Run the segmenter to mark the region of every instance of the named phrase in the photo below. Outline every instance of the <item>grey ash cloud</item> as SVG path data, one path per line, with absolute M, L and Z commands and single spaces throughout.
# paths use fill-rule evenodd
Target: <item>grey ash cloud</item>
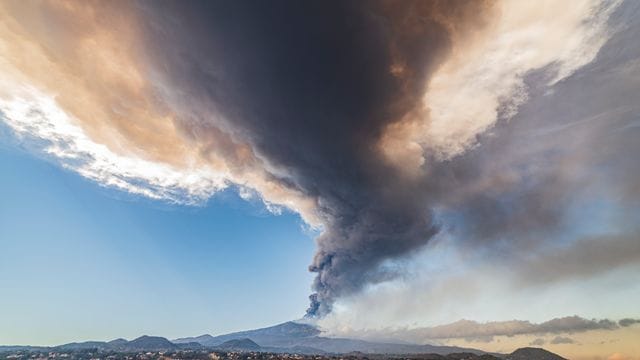
M 520 106 L 518 115 L 509 120 L 501 106 L 496 124 L 463 154 L 443 160 L 425 150 L 426 162 L 417 176 L 409 175 L 382 155 L 379 145 L 385 131 L 409 114 L 420 112 L 425 91 L 433 73 L 448 55 L 455 37 L 464 26 L 479 27 L 492 23 L 492 7 L 485 2 L 362 2 L 352 1 L 194 2 L 180 2 L 137 3 L 148 46 L 146 53 L 154 75 L 169 85 L 163 91 L 185 115 L 175 126 L 190 138 L 199 139 L 206 134 L 212 138 L 200 151 L 223 153 L 234 162 L 231 171 L 244 174 L 261 168 L 267 180 L 310 201 L 323 228 L 309 270 L 316 273 L 308 316 L 327 315 L 336 299 L 355 294 L 369 285 L 391 280 L 403 273 L 402 260 L 427 244 L 443 227 L 452 232 L 462 245 L 475 249 L 480 256 L 510 256 L 525 267 L 532 261 L 527 254 L 544 254 L 542 250 L 579 243 L 557 240 L 569 232 L 572 212 L 586 196 L 595 195 L 625 209 L 634 210 L 640 203 L 640 192 L 637 187 L 640 169 L 630 156 L 640 150 L 632 117 L 639 102 L 637 77 L 628 76 L 638 65 L 627 61 L 640 55 L 638 46 L 615 52 L 628 35 L 621 31 L 607 43 L 593 63 L 580 70 L 581 75 L 553 85 L 554 97 L 545 96 L 554 65 L 528 71 L 526 81 L 531 100 Z M 594 243 L 568 261 L 532 277 L 522 270 L 523 283 L 553 281 L 638 262 L 637 229 L 620 228 L 619 233 L 584 237 Z M 235 144 L 248 144 L 250 151 L 234 148 Z M 627 26 L 638 26 L 635 19 L 625 19 Z M 619 93 L 619 97 L 604 96 L 605 91 Z M 611 253 L 596 250 L 611 245 Z M 620 10 L 614 17 L 630 16 Z
M 617 31 L 602 48 L 595 60 L 572 76 L 549 89 L 541 85 L 549 75 L 549 68 L 529 72 L 526 78 L 529 99 L 519 109 L 518 114 L 509 120 L 499 120 L 494 128 L 479 137 L 479 147 L 445 163 L 439 163 L 425 182 L 431 188 L 449 230 L 459 244 L 482 257 L 490 257 L 512 266 L 521 286 L 545 284 L 597 276 L 613 269 L 640 264 L 640 230 L 637 226 L 640 201 L 638 189 L 640 169 L 632 154 L 640 152 L 636 114 L 639 110 L 638 83 L 640 48 L 632 38 L 640 29 L 640 23 L 632 14 L 637 14 L 639 7 L 636 2 L 625 2 L 609 21 Z M 581 230 L 599 222 L 600 229 L 592 234 Z M 593 203 L 598 203 L 610 213 L 596 213 Z
M 309 270 L 316 273 L 308 315 L 313 316 L 327 314 L 336 298 L 355 293 L 367 285 L 393 279 L 400 270 L 384 266 L 384 262 L 410 254 L 427 243 L 439 231 L 431 210 L 433 194 L 421 182 L 408 178 L 382 158 L 376 146 L 386 126 L 398 120 L 419 103 L 431 70 L 444 57 L 451 40 L 443 21 L 465 22 L 468 13 L 479 19 L 484 11 L 482 2 L 437 2 L 275 1 L 266 3 L 240 2 L 215 2 L 163 3 L 140 7 L 154 22 L 147 24 L 149 43 L 155 45 L 150 56 L 159 68 L 169 69 L 166 75 L 188 95 L 182 98 L 192 113 L 219 113 L 224 121 L 203 118 L 179 124 L 185 132 L 198 134 L 203 127 L 222 127 L 234 137 L 250 143 L 260 162 L 270 170 L 271 180 L 313 200 L 324 227 L 316 241 L 318 248 Z M 177 46 L 166 49 L 159 39 Z M 169 30 L 163 27 L 167 23 L 176 25 Z

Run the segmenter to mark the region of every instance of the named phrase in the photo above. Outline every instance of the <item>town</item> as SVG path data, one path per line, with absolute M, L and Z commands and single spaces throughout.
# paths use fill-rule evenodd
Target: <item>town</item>
M 429 354 L 396 355 L 368 354 L 356 352 L 348 354 L 320 355 L 256 352 L 234 351 L 188 350 L 172 351 L 149 351 L 127 352 L 107 351 L 96 349 L 86 349 L 84 350 L 61 351 L 55 350 L 20 350 L 0 352 L 0 360 L 380 360 L 384 359 L 405 360 L 435 360 L 439 359 L 456 360 L 494 360 L 501 359 L 489 354 L 479 355 L 468 353 L 457 353 L 445 355 Z

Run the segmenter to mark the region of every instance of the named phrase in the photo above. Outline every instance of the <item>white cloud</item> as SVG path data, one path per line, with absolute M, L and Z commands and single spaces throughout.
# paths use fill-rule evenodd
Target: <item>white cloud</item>
M 499 1 L 496 17 L 484 30 L 476 34 L 464 34 L 461 39 L 453 38 L 453 47 L 450 55 L 431 78 L 423 100 L 425 111 L 421 119 L 416 119 L 416 114 L 409 114 L 407 119 L 390 127 L 383 141 L 382 147 L 390 159 L 408 169 L 420 167 L 424 163 L 423 152 L 427 153 L 442 161 L 461 154 L 476 145 L 477 136 L 489 130 L 501 116 L 507 119 L 515 115 L 528 96 L 524 78 L 532 70 L 547 68 L 551 71 L 547 84 L 552 85 L 570 76 L 578 69 L 591 62 L 610 35 L 607 26 L 608 17 L 618 5 L 618 1 L 603 2 L 595 0 L 567 1 Z
M 4 120 L 17 135 L 27 139 L 38 140 L 46 153 L 55 157 L 66 167 L 97 183 L 154 199 L 161 199 L 176 203 L 196 204 L 205 200 L 228 185 L 224 175 L 202 166 L 190 169 L 177 169 L 165 163 L 150 161 L 131 154 L 120 154 L 111 150 L 105 145 L 94 142 L 79 126 L 75 125 L 73 119 L 58 106 L 53 98 L 30 86 L 15 86 L 12 95 L 0 97 L 0 107 Z M 2 84 L 3 89 L 10 84 Z

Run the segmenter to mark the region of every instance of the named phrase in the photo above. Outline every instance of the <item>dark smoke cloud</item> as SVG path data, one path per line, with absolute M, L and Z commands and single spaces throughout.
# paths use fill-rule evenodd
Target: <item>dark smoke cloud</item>
M 449 54 L 453 40 L 469 29 L 485 26 L 495 14 L 486 2 L 448 1 L 358 2 L 354 1 L 180 2 L 137 3 L 144 32 L 150 76 L 166 86 L 158 90 L 182 115 L 176 126 L 189 138 L 205 143 L 202 154 L 224 153 L 236 172 L 262 170 L 269 181 L 313 201 L 316 214 L 323 226 L 310 270 L 316 273 L 308 316 L 325 315 L 338 297 L 354 294 L 366 286 L 396 278 L 403 270 L 393 261 L 408 256 L 425 245 L 443 226 L 481 257 L 510 257 L 517 263 L 547 246 L 562 243 L 561 236 L 577 225 L 568 219 L 584 199 L 603 199 L 633 211 L 639 204 L 640 167 L 631 155 L 640 152 L 633 115 L 637 113 L 638 95 L 637 64 L 629 62 L 640 57 L 640 48 L 625 46 L 633 35 L 621 31 L 604 47 L 596 60 L 574 76 L 553 86 L 554 96 L 545 96 L 554 65 L 526 73 L 531 98 L 510 121 L 503 112 L 494 129 L 478 137 L 478 146 L 445 162 L 426 152 L 425 176 L 409 176 L 380 153 L 379 143 L 386 128 L 419 111 L 425 88 L 433 72 Z M 616 266 L 621 255 L 627 264 L 637 261 L 632 229 L 622 227 L 612 236 L 589 237 L 601 241 L 616 239 L 612 255 L 605 259 L 580 252 L 605 267 Z M 566 274 L 588 272 L 577 257 L 558 270 Z M 637 20 L 621 9 L 611 20 L 637 27 Z M 557 273 L 541 274 L 546 282 L 562 276 Z M 605 91 L 620 94 L 616 97 L 604 96 Z M 239 144 L 248 144 L 250 157 Z M 633 214 L 620 222 L 633 223 Z M 626 3 L 625 10 L 639 6 Z
M 179 97 L 186 108 L 196 119 L 178 124 L 187 133 L 198 135 L 206 127 L 220 127 L 233 138 L 249 142 L 274 181 L 315 200 L 324 228 L 317 240 L 317 252 L 309 269 L 317 274 L 308 314 L 312 316 L 326 314 L 336 298 L 356 292 L 366 285 L 395 278 L 398 272 L 383 265 L 385 261 L 406 255 L 426 244 L 438 230 L 431 211 L 431 194 L 421 183 L 407 178 L 383 160 L 376 146 L 385 127 L 416 107 L 421 98 L 430 71 L 446 53 L 450 43 L 447 22 L 457 22 L 459 28 L 472 13 L 474 19 L 482 18 L 485 4 L 481 2 L 421 2 L 286 1 L 254 2 L 224 2 L 154 3 L 152 8 L 143 2 L 139 7 L 153 22 L 145 26 L 152 49 L 149 56 L 157 68 L 168 70 L 164 76 L 184 93 Z M 196 114 L 222 114 L 221 121 Z M 178 45 L 167 49 L 164 42 Z

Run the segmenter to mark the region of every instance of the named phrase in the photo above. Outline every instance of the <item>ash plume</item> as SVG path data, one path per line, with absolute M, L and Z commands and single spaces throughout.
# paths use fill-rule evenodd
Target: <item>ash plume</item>
M 572 134 L 573 144 L 562 134 L 534 137 L 530 133 L 588 115 L 603 104 L 588 97 L 594 88 L 586 79 L 575 116 L 556 120 L 567 100 L 553 107 L 527 102 L 531 83 L 535 91 L 571 89 L 562 81 L 592 62 L 608 39 L 607 21 L 619 2 L 582 1 L 578 5 L 553 1 L 541 6 L 512 1 L 273 1 L 265 2 L 239 1 L 150 1 L 91 3 L 36 2 L 1 2 L 0 14 L 8 26 L 0 28 L 0 112 L 13 131 L 47 142 L 45 152 L 59 158 L 63 165 L 96 182 L 152 198 L 191 204 L 201 202 L 231 184 L 258 195 L 270 209 L 283 207 L 299 213 L 304 221 L 320 231 L 310 271 L 316 273 L 307 316 L 320 318 L 330 312 L 336 300 L 403 274 L 403 259 L 425 246 L 444 226 L 454 227 L 460 240 L 486 252 L 505 244 L 515 252 L 550 242 L 563 228 L 568 203 L 591 186 L 612 183 L 637 199 L 637 162 L 618 156 L 636 147 L 632 134 L 596 158 L 581 150 L 608 144 L 597 128 Z M 610 164 L 616 178 L 584 180 L 594 168 L 589 159 Z M 518 122 L 517 113 L 540 114 L 544 121 Z M 615 84 L 637 94 L 634 76 Z M 621 235 L 624 245 L 632 238 Z M 602 70 L 599 76 L 614 76 Z M 571 271 L 583 272 L 577 264 Z
M 384 262 L 406 255 L 427 243 L 438 230 L 430 208 L 430 194 L 416 180 L 406 176 L 381 154 L 378 145 L 387 126 L 402 119 L 409 112 L 418 110 L 429 75 L 450 48 L 450 22 L 463 24 L 467 17 L 482 17 L 486 4 L 479 2 L 293 2 L 241 3 L 202 3 L 174 8 L 175 3 L 166 3 L 164 8 L 144 8 L 157 18 L 168 17 L 167 22 L 179 25 L 177 34 L 162 30 L 162 25 L 150 26 L 150 38 L 170 37 L 170 43 L 188 45 L 173 49 L 170 54 L 158 47 L 153 57 L 163 59 L 163 66 L 182 70 L 169 72 L 172 84 L 184 84 L 198 101 L 190 100 L 191 112 L 212 113 L 204 109 L 215 106 L 235 138 L 251 143 L 259 161 L 270 170 L 270 180 L 315 201 L 314 215 L 321 219 L 322 233 L 316 240 L 318 249 L 309 270 L 316 273 L 308 316 L 320 316 L 329 312 L 335 299 L 358 291 L 367 285 L 391 279 L 398 275 L 398 269 L 384 266 Z M 212 122 L 205 119 L 198 122 L 179 124 L 189 133 Z M 183 57 L 196 51 L 204 53 L 205 63 Z M 205 32 L 207 37 L 191 37 Z

